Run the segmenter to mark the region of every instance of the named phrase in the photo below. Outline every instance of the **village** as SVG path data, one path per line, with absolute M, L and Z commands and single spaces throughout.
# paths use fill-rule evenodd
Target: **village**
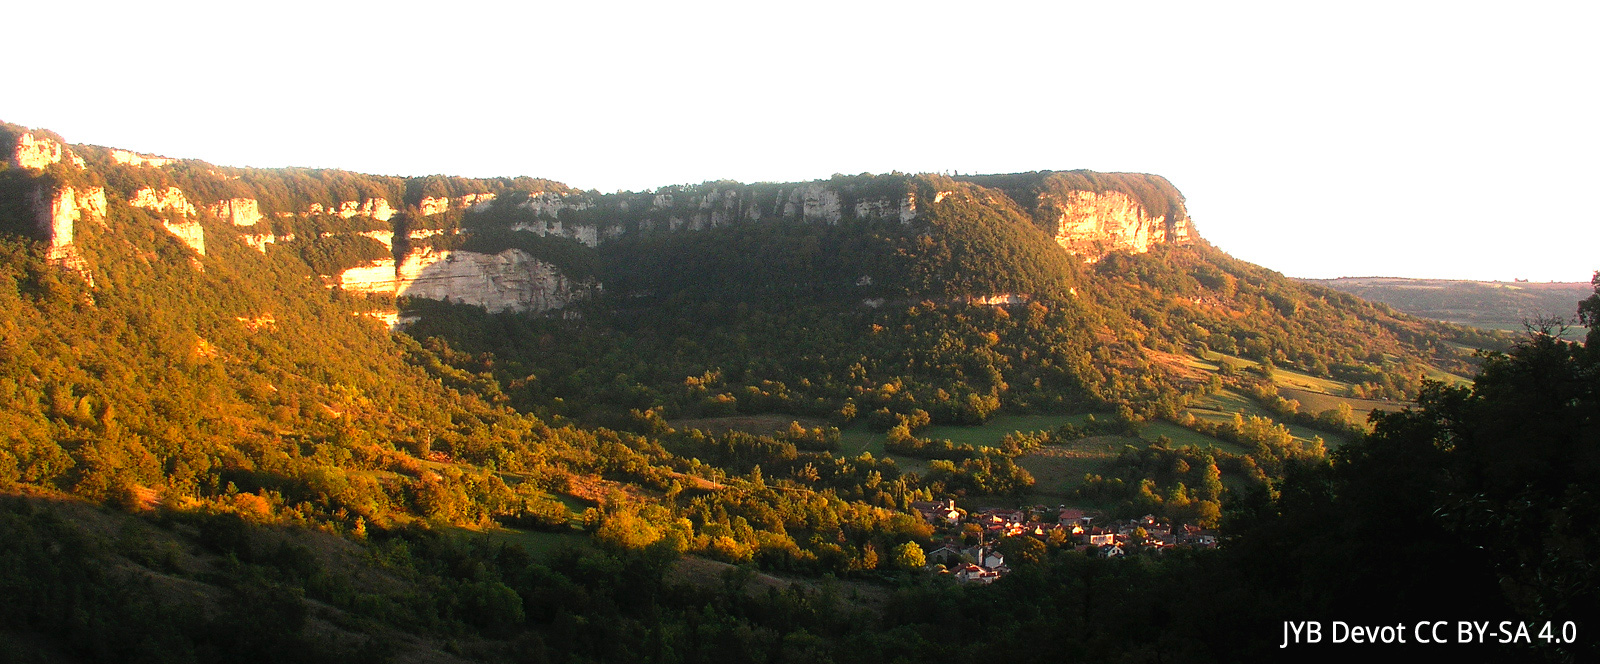
M 1171 524 L 1168 520 L 1151 515 L 1130 519 L 1095 523 L 1103 517 L 1063 505 L 1052 510 L 1042 504 L 1012 509 L 995 508 L 971 512 L 957 507 L 954 498 L 946 501 L 920 501 L 910 504 L 935 530 L 935 540 L 940 545 L 925 554 L 926 569 L 939 574 L 949 574 L 959 582 L 988 584 L 1010 572 L 1003 550 L 1005 538 L 1028 538 L 1047 547 L 1072 549 L 1083 554 L 1105 558 L 1161 553 L 1174 547 L 1213 548 L 1217 542 L 1215 531 L 1188 524 Z

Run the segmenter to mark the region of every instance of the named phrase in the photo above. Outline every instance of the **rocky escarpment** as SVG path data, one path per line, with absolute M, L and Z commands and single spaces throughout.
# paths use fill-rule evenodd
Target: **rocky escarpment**
M 109 152 L 113 163 L 138 167 L 143 166 L 160 167 L 172 164 L 175 160 L 170 158 L 134 153 L 126 150 L 114 149 Z
M 1055 239 L 1063 248 L 1092 262 L 1110 252 L 1118 250 L 1144 254 L 1155 244 L 1184 244 L 1190 241 L 1190 225 L 1187 217 L 1170 221 L 1164 216 L 1152 216 L 1142 204 L 1128 195 L 1117 191 L 1098 192 L 1088 191 L 1074 191 L 1063 194 L 1043 194 L 1043 206 L 1054 215 Z
M 16 133 L 12 148 L 9 152 L 8 161 L 13 167 L 26 169 L 39 170 L 62 161 L 64 157 L 70 163 L 79 168 L 85 167 L 85 161 L 73 151 L 54 138 L 28 131 Z
M 552 265 L 517 249 L 510 249 L 494 254 L 456 250 L 419 249 L 409 253 L 398 266 L 394 260 L 382 260 L 344 271 L 338 278 L 338 285 L 349 291 L 406 297 L 418 297 L 481 306 L 491 312 L 549 311 L 563 308 L 587 296 L 595 284 L 574 282 Z
M 214 203 L 207 206 L 207 210 L 219 218 L 236 226 L 253 226 L 264 218 L 260 210 L 258 200 L 251 198 L 233 198 Z
M 1063 171 L 961 177 L 960 180 L 1003 191 L 1009 198 L 1030 212 L 1039 226 L 1053 235 L 1059 245 L 1088 262 L 1094 262 L 1112 251 L 1143 253 L 1160 244 L 1187 244 L 1197 238 L 1182 195 L 1170 182 L 1160 176 L 1136 173 L 1101 173 L 1089 171 Z
M 487 206 L 495 197 L 494 193 L 475 193 L 458 196 L 453 199 L 449 197 L 437 197 L 431 196 L 425 197 L 419 202 L 418 213 L 422 216 L 433 216 L 446 213 L 452 209 L 473 208 L 480 206 Z
M 159 192 L 149 187 L 138 189 L 128 201 L 131 206 L 152 211 L 162 215 L 162 225 L 167 231 L 201 255 L 205 255 L 205 235 L 203 227 L 192 218 L 198 213 L 196 207 L 189 202 L 184 192 L 175 187 L 168 187 Z
M 380 244 L 396 257 L 334 271 L 328 281 L 351 291 L 467 302 L 495 311 L 544 311 L 566 307 L 600 285 L 588 275 L 586 252 L 624 237 L 711 230 L 744 223 L 887 224 L 897 232 L 932 233 L 952 205 L 996 207 L 1023 212 L 1062 249 L 1092 263 L 1112 251 L 1144 252 L 1163 244 L 1184 244 L 1196 238 L 1180 193 L 1159 176 L 1075 171 L 953 178 L 927 175 L 840 176 L 815 182 L 750 184 L 718 182 L 603 195 L 534 179 L 388 178 L 335 171 L 234 169 L 108 148 L 68 145 L 51 133 L 0 124 L 9 165 L 40 181 L 31 206 L 58 262 L 76 265 L 73 224 L 84 218 L 106 218 L 105 199 L 149 212 L 173 236 L 202 256 L 222 233 L 264 253 L 291 242 L 295 251 L 315 252 L 358 245 L 327 238 L 363 236 Z M 574 278 L 556 266 L 578 266 L 583 278 Z M 334 265 L 362 259 L 348 254 Z M 62 162 L 84 167 L 62 171 Z
M 48 259 L 80 271 L 84 271 L 84 264 L 74 242 L 76 223 L 86 219 L 105 219 L 107 203 L 104 189 L 99 187 L 79 189 L 68 187 L 53 189 L 41 186 L 34 190 L 32 203 L 36 214 L 36 224 L 39 232 L 49 244 Z

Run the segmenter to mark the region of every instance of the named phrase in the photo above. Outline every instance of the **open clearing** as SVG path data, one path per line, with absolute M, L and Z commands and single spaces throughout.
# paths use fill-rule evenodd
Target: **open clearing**
M 1102 465 L 1118 456 L 1130 445 L 1141 447 L 1145 444 L 1142 440 L 1120 436 L 1097 436 L 1082 439 L 1063 445 L 1045 446 L 1016 458 L 1016 463 L 1033 475 L 1035 482 L 1033 493 L 1034 499 L 1045 504 L 1065 504 L 1073 501 L 1071 493 L 1083 483 L 1083 474 L 1096 472 Z
M 592 540 L 581 531 L 571 530 L 564 532 L 553 532 L 530 530 L 497 525 L 485 527 L 449 527 L 448 532 L 468 538 L 484 538 L 491 542 L 509 544 L 520 546 L 536 559 L 548 559 L 559 551 L 570 548 L 593 550 Z
M 917 432 L 917 436 L 935 439 L 948 439 L 958 444 L 971 444 L 975 446 L 997 446 L 1006 435 L 1017 431 L 1028 432 L 1051 430 L 1068 423 L 1081 424 L 1087 419 L 1088 413 L 1065 415 L 999 415 L 982 425 L 974 426 L 931 426 Z

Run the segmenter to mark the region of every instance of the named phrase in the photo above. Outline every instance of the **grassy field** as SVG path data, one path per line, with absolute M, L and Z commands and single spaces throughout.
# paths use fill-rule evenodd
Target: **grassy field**
M 996 446 L 1005 435 L 1018 431 L 1028 432 L 1053 429 L 1065 423 L 1082 423 L 1088 414 L 1066 415 L 1001 415 L 980 426 L 936 426 L 918 430 L 917 436 L 938 439 L 949 439 L 959 444 L 971 444 L 975 446 Z M 884 448 L 884 434 L 870 430 L 863 422 L 857 422 L 841 431 L 841 454 L 854 457 L 866 451 L 876 458 L 892 457 L 901 469 L 908 472 L 926 473 L 928 466 L 927 461 L 919 458 L 888 454 Z
M 547 559 L 556 552 L 566 548 L 594 549 L 592 543 L 587 535 L 577 530 L 565 532 L 550 532 L 530 530 L 495 525 L 481 528 L 452 526 L 446 530 L 452 534 L 469 538 L 484 538 L 495 543 L 505 543 L 520 546 L 536 559 Z
M 1128 445 L 1142 446 L 1144 441 L 1120 436 L 1099 436 L 1078 440 L 1068 444 L 1047 446 L 1018 457 L 1016 463 L 1031 474 L 1036 479 L 1031 501 L 1048 505 L 1073 503 L 1072 492 L 1081 485 L 1085 474 L 1095 472 L 1104 464 L 1120 455 Z
M 1350 384 L 1328 378 L 1317 377 L 1291 370 L 1276 367 L 1273 371 L 1273 381 L 1280 389 L 1285 387 L 1333 395 L 1349 394 Z
M 1088 413 L 1067 415 L 1001 415 L 980 426 L 932 426 L 917 432 L 917 436 L 935 439 L 949 439 L 958 444 L 971 444 L 975 446 L 998 446 L 1000 440 L 1008 434 L 1019 431 L 1028 432 L 1054 429 L 1064 424 L 1081 424 L 1086 420 Z
M 1198 418 L 1217 423 L 1232 421 L 1234 413 L 1267 417 L 1278 421 L 1248 398 L 1230 390 L 1224 390 L 1216 394 L 1209 395 L 1186 410 Z M 1306 401 L 1301 401 L 1302 411 L 1317 412 L 1333 407 L 1339 401 L 1350 403 L 1360 418 L 1365 418 L 1365 413 L 1377 406 L 1396 408 L 1398 404 L 1338 397 L 1285 388 L 1279 390 L 1285 398 L 1300 399 L 1293 394 L 1304 394 L 1315 398 L 1310 401 L 1327 404 L 1314 407 L 1308 406 Z M 1158 423 L 1146 429 L 1145 437 L 1153 439 L 1157 425 L 1179 431 L 1182 435 L 1159 430 L 1179 444 L 1206 444 L 1191 439 L 1196 438 L 1211 442 L 1232 452 L 1249 452 L 1241 446 L 1225 442 L 1166 423 Z M 1293 424 L 1286 424 L 1291 433 L 1303 443 L 1310 443 L 1313 438 L 1321 437 L 1330 449 L 1347 442 L 1344 438 L 1334 434 Z
M 1465 385 L 1470 385 L 1472 380 L 1467 378 L 1443 371 L 1430 365 L 1424 365 L 1424 377 L 1432 380 L 1436 380 L 1447 384 L 1456 386 Z
M 927 460 L 901 455 L 892 455 L 886 452 L 884 445 L 885 435 L 868 428 L 864 422 L 856 422 L 841 431 L 840 454 L 851 457 L 859 456 L 863 452 L 869 453 L 875 458 L 892 458 L 903 472 L 926 473 L 929 467 Z
M 1232 453 L 1238 453 L 1249 452 L 1244 447 L 1163 421 L 1148 422 L 1140 433 L 1140 439 L 1147 443 L 1156 441 L 1159 436 L 1166 436 L 1176 446 L 1214 447 Z
M 1187 409 L 1197 417 L 1216 421 L 1231 420 L 1232 414 L 1236 412 L 1245 415 L 1268 415 L 1255 402 L 1246 396 L 1225 388 L 1218 392 L 1204 397 L 1193 404 Z
M 1407 405 L 1405 403 L 1334 396 L 1321 393 L 1291 388 L 1279 388 L 1280 396 L 1297 401 L 1301 404 L 1301 411 L 1315 414 L 1335 407 L 1340 403 L 1349 404 L 1358 421 L 1364 421 L 1369 413 L 1375 410 L 1396 411 Z

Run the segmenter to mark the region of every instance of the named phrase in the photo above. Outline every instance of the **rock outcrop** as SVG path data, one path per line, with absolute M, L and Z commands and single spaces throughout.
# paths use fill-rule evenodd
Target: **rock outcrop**
M 553 266 L 517 249 L 509 249 L 495 255 L 474 252 L 422 250 L 410 253 L 397 270 L 396 294 L 400 296 L 420 297 L 481 306 L 491 312 L 510 311 L 518 312 L 560 309 L 585 296 L 590 287 L 573 282 Z
M 162 219 L 163 226 L 174 236 L 201 255 L 205 255 L 205 242 L 203 226 L 192 219 L 197 213 L 196 207 L 189 202 L 183 191 L 175 187 L 168 187 L 158 193 L 152 188 L 147 187 L 137 190 L 129 200 L 130 205 L 168 215 Z
M 172 163 L 177 160 L 164 157 L 134 153 L 126 150 L 112 149 L 109 156 L 113 162 L 119 165 L 161 167 Z
M 338 276 L 339 286 L 347 291 L 391 295 L 395 295 L 397 271 L 395 261 L 391 259 L 382 259 L 363 266 L 347 269 Z
M 168 212 L 185 216 L 194 216 L 197 212 L 195 206 L 189 202 L 183 191 L 175 187 L 169 187 L 158 193 L 154 189 L 147 187 L 137 190 L 129 200 L 131 206 L 161 212 Z
M 206 254 L 204 231 L 198 222 L 190 220 L 181 220 L 177 221 L 163 220 L 163 226 L 172 234 L 202 256 Z
M 452 208 L 472 208 L 481 209 L 481 206 L 486 206 L 496 198 L 494 193 L 480 193 L 468 194 L 452 199 L 448 197 L 424 197 L 419 204 L 419 216 L 431 216 L 447 212 Z
M 840 193 L 824 184 L 810 183 L 797 187 L 791 191 L 787 199 L 783 204 L 782 217 L 793 218 L 798 214 L 803 221 L 836 224 L 843 218 Z
M 235 198 L 224 200 L 207 206 L 208 211 L 223 220 L 238 226 L 253 226 L 264 218 L 260 211 L 258 201 L 252 198 Z
M 35 211 L 38 231 L 49 243 L 48 260 L 82 272 L 87 276 L 86 266 L 74 243 L 76 223 L 86 219 L 104 220 L 107 204 L 104 189 L 98 187 L 79 189 L 72 187 L 63 187 L 52 190 L 43 186 L 34 190 L 32 203 Z
M 10 161 L 13 165 L 20 168 L 37 169 L 42 169 L 61 161 L 63 153 L 63 146 L 58 142 L 47 137 L 35 136 L 31 131 L 18 135 Z
M 897 201 L 887 198 L 864 199 L 856 202 L 854 206 L 854 213 L 857 218 L 868 219 L 896 220 L 902 224 L 908 224 L 915 219 L 917 212 L 915 193 L 908 193 Z
M 385 198 L 367 198 L 363 201 L 346 201 L 325 207 L 320 203 L 313 203 L 308 206 L 306 215 L 333 215 L 347 219 L 358 216 L 368 217 L 381 221 L 389 221 L 394 215 L 396 211 Z M 282 217 L 294 216 L 291 213 L 278 213 Z
M 550 236 L 565 237 L 576 240 L 590 247 L 597 247 L 601 239 L 599 230 L 594 225 L 579 225 L 565 226 L 560 220 L 541 220 L 530 223 L 519 223 L 513 226 L 511 230 L 531 233 L 542 236 Z
M 35 190 L 33 204 L 36 214 L 38 230 L 50 243 L 53 252 L 71 246 L 74 240 L 75 222 L 82 220 L 85 212 L 103 219 L 106 204 L 103 189 L 95 188 L 80 192 L 71 187 L 62 187 L 51 192 L 44 187 Z
M 338 285 L 349 291 L 444 300 L 483 307 L 489 311 L 538 312 L 562 308 L 586 296 L 593 286 L 572 281 L 553 266 L 514 248 L 495 254 L 456 250 L 420 249 L 412 252 L 397 266 L 393 260 L 381 260 L 344 271 L 338 278 Z
M 346 219 L 358 216 L 365 216 L 381 221 L 389 221 L 396 213 L 385 198 L 369 198 L 359 204 L 355 201 L 346 201 L 340 204 L 337 215 Z
M 1190 241 L 1190 221 L 1186 216 L 1170 220 L 1163 216 L 1151 216 L 1145 207 L 1128 195 L 1118 191 L 1071 191 L 1062 196 L 1052 194 L 1041 195 L 1041 208 L 1055 213 L 1055 239 L 1065 250 L 1084 257 L 1089 262 L 1096 261 L 1110 251 L 1120 250 L 1144 254 L 1154 245 L 1167 243 L 1182 244 Z

